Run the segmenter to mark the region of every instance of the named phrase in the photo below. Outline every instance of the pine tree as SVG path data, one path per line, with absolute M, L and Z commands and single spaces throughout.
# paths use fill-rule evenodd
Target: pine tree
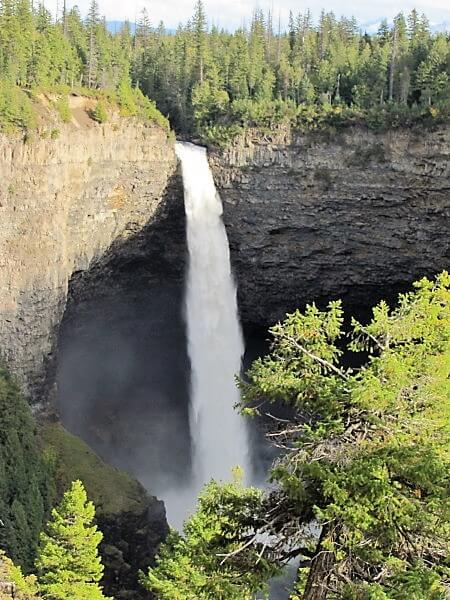
M 199 82 L 203 84 L 204 76 L 204 70 L 207 44 L 206 27 L 207 27 L 206 16 L 204 6 L 202 0 L 197 0 L 197 1 L 193 18 L 193 29 L 195 37 L 195 42 L 197 59 L 198 77 Z
M 93 523 L 95 508 L 92 502 L 88 501 L 86 492 L 83 485 L 80 481 L 75 481 L 65 494 L 59 506 L 52 511 L 51 519 L 47 527 L 47 531 L 41 534 L 39 553 L 36 563 L 40 593 L 46 600 L 100 600 L 105 598 L 99 584 L 103 572 L 103 568 L 98 552 L 98 546 L 102 539 L 102 534 Z
M 431 105 L 433 101 L 440 99 L 441 96 L 449 98 L 449 85 L 450 75 L 447 67 L 450 54 L 450 44 L 445 35 L 439 35 L 435 40 L 427 57 L 419 66 L 417 73 L 417 82 L 422 91 L 427 103 Z
M 98 60 L 97 35 L 97 30 L 100 20 L 97 0 L 92 0 L 91 2 L 87 20 L 88 44 L 87 77 L 87 84 L 89 88 L 95 87 L 97 81 L 98 71 Z
M 135 37 L 136 49 L 145 49 L 147 48 L 151 31 L 151 25 L 150 20 L 147 9 L 144 7 L 141 12 L 137 25 L 136 33 Z
M 20 393 L 17 385 L 5 370 L 0 367 L 0 520 L 0 547 L 5 550 L 12 559 L 29 571 L 34 563 L 39 531 L 42 529 L 43 522 L 53 498 L 53 493 L 50 468 L 43 460 L 38 449 L 38 443 L 35 424 L 28 405 Z M 13 94 L 7 96 L 9 111 L 17 110 Z M 0 121 L 2 115 L 1 96 L 0 92 Z M 19 118 L 18 111 L 14 118 Z

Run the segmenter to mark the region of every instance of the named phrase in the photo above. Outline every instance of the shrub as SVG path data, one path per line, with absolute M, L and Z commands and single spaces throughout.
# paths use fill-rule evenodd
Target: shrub
M 35 129 L 37 125 L 37 118 L 31 102 L 27 95 L 19 88 L 4 80 L 0 80 L 0 131 L 9 131 L 28 130 Z
M 24 576 L 20 567 L 15 565 L 5 554 L 4 552 L 0 550 L 0 582 L 12 583 L 14 587 L 14 596 L 7 595 L 5 598 L 0 591 L 0 598 L 7 600 L 14 598 L 16 600 L 37 600 L 37 588 L 35 576 Z
M 108 114 L 104 102 L 101 100 L 99 100 L 96 105 L 96 107 L 92 110 L 90 114 L 92 119 L 101 124 L 107 122 L 108 118 Z
M 155 103 L 143 94 L 141 90 L 137 88 L 132 90 L 136 108 L 136 114 L 143 119 L 154 123 L 166 130 L 170 132 L 170 125 L 168 119 L 162 115 L 162 114 L 157 108 Z
M 119 84 L 117 88 L 117 100 L 120 110 L 121 116 L 135 116 L 138 111 L 135 101 L 133 90 L 130 83 L 129 79 L 123 79 Z
M 65 95 L 58 100 L 56 104 L 57 110 L 62 121 L 66 123 L 70 122 L 72 117 L 67 96 Z
M 230 125 L 212 125 L 206 126 L 200 130 L 200 137 L 202 142 L 209 146 L 215 146 L 223 149 L 230 145 L 231 142 L 245 130 L 242 127 L 236 124 Z

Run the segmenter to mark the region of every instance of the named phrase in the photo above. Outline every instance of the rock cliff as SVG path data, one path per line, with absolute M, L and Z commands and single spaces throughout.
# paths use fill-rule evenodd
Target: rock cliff
M 449 266 L 450 184 L 449 177 L 450 127 L 441 127 L 434 130 L 398 130 L 376 134 L 363 129 L 350 129 L 335 135 L 295 135 L 283 129 L 264 137 L 250 132 L 227 151 L 211 153 L 210 160 L 224 205 L 224 216 L 230 241 L 232 257 L 239 285 L 239 297 L 243 322 L 267 325 L 281 318 L 285 313 L 307 302 L 341 298 L 353 307 L 364 307 L 373 299 L 391 295 L 409 286 L 416 278 L 433 274 Z
M 54 397 L 60 326 L 68 303 L 69 290 L 83 278 L 83 273 L 101 272 L 99 288 L 89 289 L 90 295 L 101 293 L 102 281 L 107 279 L 105 260 L 118 247 L 124 270 L 128 272 L 130 249 L 154 224 L 165 218 L 168 204 L 182 207 L 182 195 L 173 193 L 170 183 L 174 178 L 177 166 L 172 142 L 161 129 L 132 120 L 115 117 L 109 124 L 96 125 L 81 107 L 77 118 L 44 138 L 41 134 L 29 143 L 18 137 L 0 136 L 0 353 L 13 373 L 17 376 L 35 409 L 41 415 L 51 416 L 55 409 Z M 142 591 L 138 591 L 137 570 L 147 568 L 168 531 L 164 505 L 130 477 L 107 465 L 77 438 L 72 436 L 50 418 L 40 429 L 44 447 L 51 447 L 58 459 L 57 478 L 61 493 L 74 478 L 83 479 L 98 508 L 98 519 L 105 536 L 101 553 L 106 567 L 104 583 L 108 592 L 119 598 L 150 597 Z M 87 375 L 82 372 L 74 387 L 78 390 Z M 176 195 L 177 203 L 169 202 L 169 194 Z M 86 295 L 88 286 L 84 284 L 80 287 Z M 154 482 L 148 481 L 151 490 Z
M 113 241 L 123 240 L 140 230 L 149 223 L 161 207 L 166 187 L 176 168 L 173 144 L 161 129 L 123 118 L 103 125 L 96 125 L 88 121 L 82 126 L 66 125 L 46 139 L 37 138 L 28 144 L 20 137 L 0 136 L 0 351 L 10 368 L 17 376 L 34 404 L 48 400 L 52 378 L 46 377 L 53 369 L 56 334 L 64 312 L 70 279 L 73 274 L 86 269 L 110 247 Z

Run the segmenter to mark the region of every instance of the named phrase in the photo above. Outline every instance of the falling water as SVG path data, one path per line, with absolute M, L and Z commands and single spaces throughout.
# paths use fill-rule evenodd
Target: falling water
M 239 321 L 236 297 L 236 290 L 231 271 L 228 241 L 222 218 L 222 204 L 214 184 L 205 149 L 188 143 L 177 143 L 176 151 L 182 165 L 187 223 L 187 239 L 189 254 L 189 262 L 186 295 L 186 313 L 189 355 L 191 363 L 191 388 L 190 425 L 193 450 L 193 484 L 196 495 L 203 484 L 213 478 L 219 480 L 230 480 L 232 468 L 239 465 L 247 472 L 248 442 L 245 423 L 234 407 L 239 400 L 239 392 L 236 387 L 235 376 L 239 373 L 244 349 L 242 333 Z

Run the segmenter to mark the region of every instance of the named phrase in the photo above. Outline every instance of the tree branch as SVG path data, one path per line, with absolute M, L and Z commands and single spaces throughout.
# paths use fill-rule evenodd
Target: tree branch
M 330 362 L 322 358 L 317 356 L 309 351 L 303 346 L 294 338 L 290 336 L 285 336 L 282 334 L 280 335 L 284 337 L 299 350 L 307 356 L 313 360 L 317 362 L 327 369 L 332 371 L 344 380 L 348 381 L 349 379 L 348 375 Z

